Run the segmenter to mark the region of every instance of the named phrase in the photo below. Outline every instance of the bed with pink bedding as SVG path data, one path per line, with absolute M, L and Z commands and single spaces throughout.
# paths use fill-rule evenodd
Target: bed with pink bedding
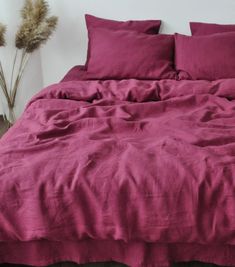
M 56 262 L 71 261 L 78 263 L 116 261 L 135 267 L 169 266 L 173 262 L 191 261 L 196 260 L 230 266 L 235 266 L 235 91 L 235 79 L 228 79 L 213 81 L 178 81 L 172 80 L 150 81 L 130 79 L 126 80 L 88 80 L 80 73 L 80 80 L 72 70 L 65 78 L 63 82 L 50 86 L 43 90 L 30 101 L 21 117 L 0 141 L 0 263 L 10 263 L 43 266 Z

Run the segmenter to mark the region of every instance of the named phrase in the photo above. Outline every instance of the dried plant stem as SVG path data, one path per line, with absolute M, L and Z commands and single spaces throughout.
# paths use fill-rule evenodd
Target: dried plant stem
M 15 69 L 17 60 L 18 52 L 19 51 L 16 51 L 15 56 L 12 67 L 10 88 L 8 88 L 5 77 L 4 71 L 1 62 L 0 63 L 0 86 L 6 98 L 9 110 L 9 118 L 11 123 L 15 121 L 15 117 L 14 110 L 17 92 L 19 87 L 20 82 L 22 78 L 23 74 L 31 54 L 27 53 L 25 49 L 23 49 L 22 52 L 20 60 L 18 69 L 16 74 L 16 78 L 14 80 Z
M 12 90 L 13 80 L 15 68 L 16 62 L 17 61 L 18 49 L 16 49 L 14 58 L 12 70 L 11 75 L 10 89 Z
M 22 52 L 21 57 L 20 63 L 17 75 L 15 80 L 14 85 L 11 91 L 10 98 L 11 101 L 13 105 L 15 105 L 15 101 L 17 92 L 19 85 L 20 82 L 23 74 L 28 62 L 30 55 L 26 52 L 25 48 Z
M 9 113 L 9 117 L 10 121 L 7 120 L 9 124 L 8 126 L 10 127 L 11 125 L 15 120 L 14 107 L 12 103 L 11 102 L 10 98 L 9 93 L 5 79 L 3 68 L 1 62 L 0 63 L 0 86 L 2 89 L 7 101 L 8 105 Z
M 1 87 L 5 96 L 9 106 L 11 106 L 11 102 L 10 97 L 7 86 L 7 83 L 6 82 L 4 73 L 1 61 L 0 62 L 0 81 Z

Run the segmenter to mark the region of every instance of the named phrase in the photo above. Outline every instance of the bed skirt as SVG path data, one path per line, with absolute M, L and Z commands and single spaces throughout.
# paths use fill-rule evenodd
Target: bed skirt
M 0 243 L 0 263 L 23 264 L 37 266 L 45 266 L 60 262 L 74 262 L 79 264 L 88 263 L 113 261 L 122 263 L 132 267 L 167 267 L 176 262 L 180 262 L 199 261 L 208 263 L 212 263 L 223 266 L 235 266 L 235 246 L 227 245 L 216 245 L 182 244 L 162 244 L 138 242 L 132 242 L 126 243 L 122 241 L 114 241 L 86 240 L 77 242 L 71 241 L 60 242 L 54 241 L 40 240 L 42 241 L 22 242 L 11 242 L 7 243 L 3 242 Z

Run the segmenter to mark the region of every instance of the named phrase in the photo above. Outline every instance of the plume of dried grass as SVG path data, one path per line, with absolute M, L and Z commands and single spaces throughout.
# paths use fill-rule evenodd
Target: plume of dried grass
M 33 17 L 34 17 L 35 22 L 39 24 L 40 23 L 44 21 L 42 20 L 45 20 L 47 16 L 49 11 L 47 2 L 43 0 L 36 0 L 34 7 Z
M 21 11 L 21 15 L 22 19 L 26 20 L 30 18 L 32 13 L 33 13 L 33 4 L 31 0 L 25 0 L 25 3 Z
M 5 38 L 6 26 L 0 23 L 0 46 L 5 46 Z
M 58 18 L 54 16 L 48 17 L 49 10 L 47 2 L 43 0 L 26 0 L 23 9 L 21 10 L 22 22 L 17 32 L 16 37 L 15 44 L 18 49 L 25 49 L 26 53 L 31 53 L 36 50 L 49 39 L 52 34 L 55 30 L 57 25 Z

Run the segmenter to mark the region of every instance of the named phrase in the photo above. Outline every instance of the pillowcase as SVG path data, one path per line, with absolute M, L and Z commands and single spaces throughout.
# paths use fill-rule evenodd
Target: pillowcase
M 105 19 L 86 14 L 85 16 L 88 32 L 90 28 L 103 28 L 113 30 L 129 30 L 136 31 L 149 34 L 158 34 L 161 24 L 161 20 L 153 20 L 133 21 L 118 21 Z
M 195 36 L 207 35 L 211 34 L 227 32 L 231 32 L 235 31 L 235 25 L 226 25 L 218 24 L 204 23 L 194 22 L 190 22 L 190 26 L 192 35 Z
M 130 78 L 143 79 L 173 79 L 176 77 L 176 73 L 173 68 L 174 54 L 174 36 L 170 35 L 150 35 L 133 31 L 126 31 L 122 30 L 118 31 L 114 31 L 100 28 L 95 28 L 90 31 L 90 56 L 87 69 L 89 75 L 96 79 L 126 79 Z
M 66 74 L 60 82 L 75 81 L 86 80 L 90 78 L 88 76 L 87 78 L 87 73 L 86 69 L 84 65 L 79 65 L 72 67 Z
M 175 54 L 175 62 L 176 68 L 179 73 L 178 75 L 179 79 L 193 79 L 214 80 L 226 78 L 235 78 L 235 32 L 229 32 L 203 36 L 187 36 L 179 34 L 175 34 L 175 47 L 176 45 Z
M 87 60 L 85 65 L 87 68 L 87 63 L 89 59 L 90 55 L 90 30 L 96 28 L 103 28 L 113 30 L 127 30 L 150 34 L 158 34 L 161 24 L 161 20 L 153 20 L 133 21 L 118 21 L 105 19 L 86 14 L 85 16 L 86 24 L 88 32 L 88 41 Z

